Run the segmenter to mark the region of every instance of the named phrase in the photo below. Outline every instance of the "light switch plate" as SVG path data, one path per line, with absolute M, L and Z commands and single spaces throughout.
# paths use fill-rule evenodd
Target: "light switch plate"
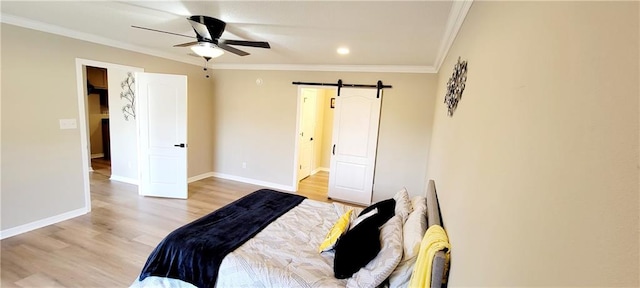
M 76 129 L 77 127 L 77 123 L 76 119 L 59 119 L 59 123 L 60 127 L 61 130 L 68 129 Z

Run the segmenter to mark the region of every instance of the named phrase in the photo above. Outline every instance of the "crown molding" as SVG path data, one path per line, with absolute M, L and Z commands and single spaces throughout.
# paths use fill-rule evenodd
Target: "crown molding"
M 452 7 L 448 18 L 445 30 L 436 60 L 434 69 L 436 72 L 440 70 L 440 68 L 450 49 L 462 25 L 471 6 L 472 6 L 473 0 L 466 0 L 464 1 L 453 1 Z
M 215 63 L 215 61 L 212 65 L 212 69 L 229 70 L 264 70 L 287 71 L 313 71 L 336 72 L 364 72 L 387 73 L 438 73 L 432 66 L 414 66 L 392 65 L 306 65 L 284 64 L 237 64 Z
M 184 57 L 177 56 L 172 54 L 151 49 L 132 44 L 111 39 L 58 26 L 4 13 L 0 13 L 0 22 L 8 24 L 58 35 L 98 44 L 122 49 L 140 53 L 176 61 L 199 66 L 203 65 L 201 59 L 191 59 Z
M 454 1 L 452 6 L 436 60 L 434 66 L 388 65 L 316 65 L 282 64 L 244 64 L 212 63 L 212 69 L 229 70 L 264 70 L 287 71 L 314 71 L 337 72 L 360 72 L 383 73 L 437 73 L 454 41 L 474 0 Z M 131 51 L 198 66 L 202 66 L 202 60 L 190 57 L 183 57 L 168 53 L 135 45 L 66 28 L 0 12 L 0 22 L 13 25 L 99 44 Z

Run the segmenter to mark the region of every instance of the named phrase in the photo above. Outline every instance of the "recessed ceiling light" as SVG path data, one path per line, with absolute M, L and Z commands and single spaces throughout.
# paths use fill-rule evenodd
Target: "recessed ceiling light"
M 337 49 L 337 53 L 343 55 L 349 54 L 349 52 L 350 52 L 348 48 L 344 47 L 341 47 Z

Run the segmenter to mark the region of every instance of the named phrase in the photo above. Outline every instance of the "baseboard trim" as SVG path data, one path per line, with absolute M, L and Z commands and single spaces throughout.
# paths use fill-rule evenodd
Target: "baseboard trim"
M 34 230 L 47 226 L 51 225 L 73 218 L 86 214 L 90 211 L 86 208 L 81 208 L 50 217 L 22 225 L 0 231 L 0 239 L 4 239 Z
M 91 159 L 98 158 L 102 158 L 104 157 L 104 153 L 98 153 L 96 154 L 91 154 Z
M 313 175 L 317 173 L 322 171 L 325 172 L 329 172 L 329 168 L 323 167 L 319 167 L 317 168 L 310 173 L 310 175 Z
M 188 183 L 190 183 L 204 179 L 211 177 L 215 177 L 213 172 L 209 172 L 201 174 L 191 177 L 188 178 Z
M 262 186 L 274 189 L 283 190 L 289 192 L 295 192 L 295 188 L 291 186 L 274 183 L 265 181 L 248 178 L 232 175 L 216 172 L 211 172 L 212 176 L 218 178 L 246 183 L 255 185 Z
M 125 177 L 115 175 L 111 175 L 109 180 L 122 182 L 134 185 L 138 185 L 139 183 L 138 179 L 136 179 Z

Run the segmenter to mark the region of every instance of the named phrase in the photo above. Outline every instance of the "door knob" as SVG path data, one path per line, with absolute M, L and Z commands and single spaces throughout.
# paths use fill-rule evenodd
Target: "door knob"
M 181 144 L 176 144 L 173 146 L 183 148 L 187 146 L 183 143 L 179 143 Z
M 313 137 L 312 138 L 311 136 L 310 141 L 313 141 Z

